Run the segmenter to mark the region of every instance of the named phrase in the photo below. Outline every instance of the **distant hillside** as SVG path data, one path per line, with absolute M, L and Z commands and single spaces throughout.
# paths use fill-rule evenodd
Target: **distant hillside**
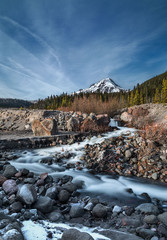
M 0 108 L 19 108 L 21 107 L 26 108 L 30 107 L 33 103 L 30 101 L 23 100 L 19 99 L 5 98 L 0 98 Z
M 34 104 L 33 104 L 31 108 L 42 109 L 51 109 L 55 110 L 57 109 L 65 111 L 78 111 L 90 113 L 90 112 L 94 112 L 98 114 L 107 113 L 112 116 L 114 112 L 119 109 L 132 106 L 137 105 L 148 103 L 167 103 L 167 72 L 163 73 L 150 79 L 141 84 L 137 84 L 132 90 L 126 91 L 121 88 L 117 89 L 118 86 L 110 79 L 104 79 L 95 84 L 91 85 L 89 89 L 82 90 L 74 94 L 69 95 L 67 94 L 63 94 L 59 96 L 52 95 L 44 99 L 40 99 Z M 115 91 L 108 91 L 113 89 Z
M 162 97 L 162 92 L 163 80 L 167 81 L 167 72 L 165 72 L 152 78 L 139 85 L 138 83 L 130 93 L 129 99 L 130 97 L 131 99 L 130 105 L 136 105 L 146 103 L 159 102 L 163 102 Z M 138 99 L 138 100 L 134 102 L 133 99 L 135 98 L 135 94 Z
M 152 90 L 156 90 L 157 87 L 159 91 L 162 89 L 162 83 L 163 79 L 166 79 L 167 81 L 167 71 L 150 79 L 145 81 L 145 82 L 140 85 L 140 87 L 141 89 L 148 88 L 148 91 L 151 92 Z

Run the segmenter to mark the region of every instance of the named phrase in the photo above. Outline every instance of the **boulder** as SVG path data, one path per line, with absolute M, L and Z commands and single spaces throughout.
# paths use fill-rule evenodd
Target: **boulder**
M 126 150 L 125 152 L 125 156 L 127 159 L 131 158 L 132 154 L 130 150 Z
M 74 203 L 71 207 L 70 212 L 70 216 L 73 218 L 82 217 L 84 213 L 84 209 L 82 205 L 77 203 L 75 205 Z
M 157 217 L 154 215 L 147 215 L 149 216 L 145 216 L 143 220 L 145 223 L 150 224 L 156 224 L 158 221 Z
M 17 172 L 16 168 L 13 166 L 9 164 L 10 165 L 6 165 L 5 170 L 3 174 L 4 177 L 9 178 L 14 177 Z
M 54 135 L 58 132 L 57 127 L 57 123 L 55 119 L 47 118 L 49 119 L 44 119 L 43 121 L 35 120 L 32 122 L 32 129 L 34 136 L 49 136 Z
M 120 117 L 121 120 L 125 122 L 131 122 L 132 120 L 132 115 L 127 112 L 123 112 Z
M 56 186 L 51 186 L 53 187 L 48 188 L 45 195 L 46 196 L 50 197 L 52 199 L 56 199 L 56 198 L 58 194 L 58 192 Z
M 155 232 L 149 229 L 146 229 L 142 227 L 138 227 L 136 230 L 136 231 L 140 237 L 144 238 L 145 239 L 151 239 L 151 236 L 152 238 L 155 234 Z
M 11 206 L 10 206 L 13 212 L 20 212 L 23 207 L 23 204 L 22 206 L 21 202 L 18 201 L 13 203 L 12 202 Z
M 54 203 L 52 199 L 46 196 L 42 197 L 41 195 L 36 202 L 33 207 L 35 208 L 43 213 L 50 213 L 53 209 L 53 203 Z
M 67 183 L 63 185 L 62 184 L 62 189 L 66 190 L 71 193 L 75 191 L 77 188 L 75 184 L 71 182 L 69 182 Z
M 99 203 L 97 204 L 95 204 L 97 205 L 93 208 L 92 213 L 94 217 L 103 218 L 107 216 L 107 208 L 103 205 Z
M 114 213 L 118 213 L 122 212 L 122 208 L 119 206 L 115 205 L 112 211 Z
M 165 212 L 163 213 L 158 215 L 158 218 L 160 222 L 162 222 L 166 227 L 167 225 L 167 212 Z
M 5 193 L 10 195 L 17 192 L 18 190 L 18 188 L 15 180 L 7 180 L 3 183 L 2 187 L 5 192 Z
M 99 132 L 99 127 L 96 121 L 93 120 L 88 117 L 88 118 L 85 119 L 82 124 L 80 129 L 82 133 L 83 132 L 91 132 L 89 131 L 93 132 L 91 131 L 95 132 Z
M 146 214 L 150 214 L 157 215 L 159 212 L 158 207 L 151 203 L 145 203 L 141 204 L 135 208 L 135 210 L 140 211 L 142 213 Z
M 128 216 L 122 218 L 121 221 L 123 226 L 128 226 L 136 228 L 141 226 L 142 224 L 142 222 L 139 216 L 138 215 L 136 216 L 132 216 L 134 217 L 130 216 L 131 217 Z
M 60 202 L 64 203 L 68 201 L 70 197 L 70 193 L 69 192 L 65 190 L 61 190 L 59 193 L 58 198 Z
M 67 121 L 67 131 L 71 131 L 69 132 L 74 131 L 78 131 L 80 128 L 80 123 L 78 118 L 72 117 Z
M 159 224 L 158 229 L 159 236 L 160 235 L 165 237 L 163 238 L 162 239 L 162 240 L 166 240 L 167 238 L 167 227 L 163 224 Z M 160 238 L 160 240 L 161 240 L 161 239 Z
M 29 184 L 23 184 L 25 185 L 21 186 L 17 194 L 18 199 L 19 199 L 24 203 L 28 205 L 29 205 L 33 204 L 36 200 L 37 198 L 37 194 L 36 190 L 34 186 Z
M 65 230 L 62 236 L 61 240 L 94 240 L 92 236 L 89 234 L 85 232 L 80 232 L 79 230 L 71 228 L 72 229 L 66 230 Z
M 3 235 L 3 240 L 24 240 L 24 238 L 22 234 L 17 230 L 16 229 L 12 229 L 8 231 Z
M 97 124 L 100 126 L 108 126 L 110 122 L 110 119 L 108 115 L 106 114 L 100 114 L 102 115 L 98 115 L 96 116 L 97 122 Z
M 63 220 L 63 215 L 59 212 L 57 212 L 57 210 L 52 211 L 54 212 L 49 213 L 48 217 L 50 221 L 55 222 L 59 222 Z

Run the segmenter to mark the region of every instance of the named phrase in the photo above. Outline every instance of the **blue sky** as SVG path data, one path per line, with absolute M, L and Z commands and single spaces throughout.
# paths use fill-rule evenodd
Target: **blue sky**
M 88 87 L 93 83 L 98 81 L 106 77 L 110 77 L 123 88 L 130 89 L 135 85 L 163 72 L 167 71 L 167 0 L 54 0 L 0 0 L 0 97 L 4 97 L 28 99 L 34 99 L 43 98 L 53 94 L 58 95 L 64 92 L 70 93 L 79 89 Z

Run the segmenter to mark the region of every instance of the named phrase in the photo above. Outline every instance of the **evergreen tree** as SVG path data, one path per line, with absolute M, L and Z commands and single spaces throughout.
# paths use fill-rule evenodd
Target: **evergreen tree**
M 161 93 L 162 97 L 162 103 L 167 103 L 167 79 L 163 79 L 162 85 L 162 89 Z
M 156 88 L 156 91 L 154 97 L 154 103 L 160 103 L 161 99 L 160 97 L 160 93 L 158 88 Z
M 137 89 L 134 96 L 133 104 L 135 105 L 139 105 L 140 103 L 140 95 L 138 89 Z
M 131 91 L 130 98 L 130 104 L 128 105 L 133 106 L 134 104 L 134 95 L 133 91 Z

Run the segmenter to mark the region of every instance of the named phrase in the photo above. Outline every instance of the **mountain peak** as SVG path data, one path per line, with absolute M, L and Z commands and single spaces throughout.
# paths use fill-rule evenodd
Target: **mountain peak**
M 82 92 L 82 93 L 86 93 L 90 92 L 88 93 L 103 92 L 101 93 L 107 92 L 105 93 L 119 92 L 124 89 L 122 88 L 118 85 L 110 78 L 106 78 L 101 80 L 96 83 L 92 84 L 89 88 L 86 89 L 82 89 L 76 92 L 78 94 Z

